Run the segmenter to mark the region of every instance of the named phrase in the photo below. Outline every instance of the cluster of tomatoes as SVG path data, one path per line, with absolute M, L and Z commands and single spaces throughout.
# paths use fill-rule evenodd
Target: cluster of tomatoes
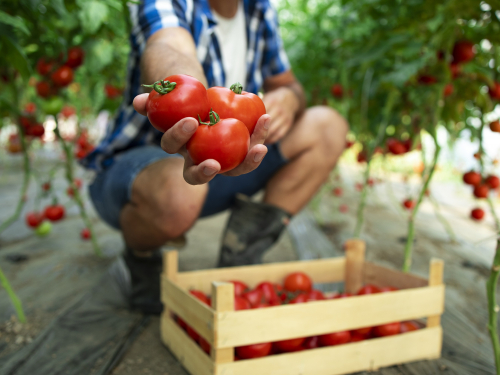
M 94 150 L 94 145 L 90 142 L 87 131 L 83 129 L 76 139 L 75 144 L 76 145 L 75 156 L 77 159 L 81 159 L 88 155 L 88 154 Z
M 248 152 L 250 141 L 250 137 L 260 117 L 266 113 L 264 102 L 256 95 L 243 91 L 241 84 L 233 84 L 230 89 L 222 87 L 213 87 L 207 90 L 202 83 L 190 76 L 184 75 L 174 75 L 148 86 L 154 88 L 149 95 L 146 107 L 148 119 L 155 128 L 162 132 L 166 132 L 179 121 L 187 117 L 198 119 L 200 125 L 186 145 L 187 150 L 191 158 L 196 165 L 208 159 L 213 159 L 219 162 L 221 166 L 219 173 L 223 173 L 236 167 L 243 162 Z
M 230 281 L 234 284 L 235 298 L 235 310 L 242 310 L 264 308 L 286 304 L 294 304 L 333 299 L 347 298 L 354 295 L 347 293 L 338 293 L 328 296 L 324 295 L 321 291 L 313 289 L 312 280 L 307 274 L 300 272 L 294 272 L 285 278 L 283 285 L 269 282 L 262 282 L 253 289 L 241 281 Z M 257 358 L 275 354 L 293 352 L 366 340 L 371 338 L 389 336 L 420 329 L 416 322 L 409 321 L 407 322 L 396 322 L 373 327 L 365 327 L 349 331 L 335 332 L 317 336 L 297 338 L 279 341 L 240 346 L 235 348 L 235 360 Z M 200 336 L 197 332 L 178 317 L 175 317 L 177 324 L 184 329 L 193 340 L 197 342 L 206 353 L 210 353 L 211 349 L 210 344 Z M 399 289 L 393 287 L 379 288 L 368 283 L 358 291 L 357 295 L 363 295 L 395 291 Z M 211 299 L 200 291 L 190 290 L 191 294 L 205 304 L 211 307 Z
M 22 114 L 19 118 L 20 123 L 23 134 L 29 138 L 42 138 L 45 133 L 45 130 L 43 124 L 37 121 L 37 108 L 35 104 L 29 101 L 26 105 Z M 22 149 L 21 141 L 19 135 L 16 133 L 12 133 L 9 137 L 7 150 L 11 153 L 20 153 Z
M 490 190 L 497 190 L 500 186 L 500 180 L 497 176 L 493 175 L 489 175 L 484 178 L 480 173 L 472 170 L 463 174 L 463 180 L 464 183 L 473 187 L 473 194 L 476 198 L 481 199 L 487 198 L 489 194 Z M 478 207 L 471 210 L 471 218 L 477 221 L 483 220 L 485 214 L 484 210 Z
M 36 83 L 36 92 L 40 97 L 45 99 L 56 95 L 60 89 L 68 86 L 73 81 L 74 75 L 74 70 L 83 64 L 84 57 L 85 53 L 81 47 L 76 46 L 70 48 L 67 53 L 67 61 L 61 62 L 62 58 L 54 59 L 49 59 L 45 57 L 40 58 L 36 65 L 36 70 L 43 78 Z

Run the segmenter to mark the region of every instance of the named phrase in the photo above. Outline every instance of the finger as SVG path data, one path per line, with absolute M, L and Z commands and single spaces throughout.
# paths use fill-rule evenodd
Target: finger
M 266 139 L 268 135 L 269 128 L 271 123 L 271 117 L 266 114 L 260 117 L 255 127 L 250 140 L 250 149 L 255 145 L 259 144 L 263 144 Z
M 221 168 L 220 164 L 214 159 L 209 159 L 204 161 L 198 165 L 194 165 L 190 158 L 186 158 L 184 168 L 183 175 L 186 182 L 192 185 L 196 185 L 203 184 L 207 183 L 215 177 Z
M 282 126 L 276 131 L 272 138 L 270 136 L 266 142 L 268 144 L 276 143 L 277 142 L 281 140 L 287 133 L 289 129 L 290 128 L 286 126 Z
M 136 111 L 142 115 L 145 116 L 147 115 L 146 110 L 146 105 L 149 94 L 140 94 L 135 97 L 133 101 L 133 106 Z
M 285 125 L 285 120 L 281 117 L 280 117 L 273 122 L 266 138 L 266 142 L 264 143 L 269 144 L 274 143 L 276 136 L 281 130 Z
M 198 121 L 191 117 L 187 117 L 179 121 L 171 128 L 164 133 L 161 140 L 161 146 L 164 151 L 170 154 L 178 153 L 196 131 L 198 126 Z
M 267 153 L 267 147 L 261 144 L 257 144 L 250 149 L 245 159 L 239 166 L 232 170 L 223 174 L 230 176 L 236 176 L 248 173 L 256 169 L 261 163 Z

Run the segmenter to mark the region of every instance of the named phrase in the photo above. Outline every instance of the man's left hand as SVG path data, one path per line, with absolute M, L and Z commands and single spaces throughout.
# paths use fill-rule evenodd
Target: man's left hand
M 298 99 L 293 90 L 287 87 L 280 87 L 265 94 L 263 99 L 267 112 L 271 117 L 271 122 L 267 138 L 266 139 L 265 144 L 271 144 L 279 141 L 288 133 L 294 122 L 295 116 L 299 107 Z

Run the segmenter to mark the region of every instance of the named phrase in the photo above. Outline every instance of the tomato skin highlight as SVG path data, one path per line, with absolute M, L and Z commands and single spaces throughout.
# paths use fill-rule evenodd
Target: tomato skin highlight
M 176 83 L 175 87 L 169 92 L 165 94 L 161 94 L 153 89 L 150 93 L 146 104 L 147 116 L 152 125 L 161 132 L 165 132 L 179 121 L 187 117 L 204 120 L 208 117 L 210 107 L 205 87 L 195 78 L 188 75 L 179 74 L 167 77 L 163 80 L 172 83 Z
M 259 118 L 267 112 L 264 104 L 260 98 L 255 94 L 243 91 L 239 95 L 230 89 L 223 87 L 212 87 L 207 90 L 207 94 L 211 109 L 215 112 L 218 113 L 221 118 L 234 118 L 239 120 L 244 123 L 248 130 L 250 135 L 252 134 Z
M 270 354 L 272 349 L 272 343 L 268 342 L 269 343 L 262 343 L 249 345 L 245 346 L 237 347 L 235 349 L 237 357 L 241 359 L 248 359 L 264 357 Z
M 248 152 L 250 141 L 250 136 L 246 127 L 240 120 L 232 119 L 223 119 L 213 125 L 199 125 L 196 131 L 187 143 L 186 147 L 189 155 L 195 164 L 199 164 L 208 159 L 213 159 L 219 162 L 221 168 L 219 174 L 224 173 L 235 168 L 243 162 Z

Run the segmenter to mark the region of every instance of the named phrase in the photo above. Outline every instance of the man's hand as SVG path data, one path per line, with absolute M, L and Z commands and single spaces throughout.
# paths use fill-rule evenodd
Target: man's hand
M 277 142 L 285 136 L 293 125 L 294 119 L 300 104 L 294 92 L 289 87 L 280 87 L 269 92 L 264 95 L 263 101 L 266 107 L 267 112 L 272 118 L 268 135 L 266 139 L 266 144 L 271 144 Z
M 213 159 L 209 159 L 204 161 L 198 165 L 194 165 L 186 150 L 186 144 L 198 127 L 198 120 L 188 117 L 179 121 L 163 135 L 161 142 L 161 146 L 164 151 L 170 154 L 180 153 L 185 159 L 184 170 L 184 178 L 187 183 L 194 185 L 207 183 L 214 178 L 221 168 L 220 163 Z M 270 123 L 270 116 L 266 114 L 259 119 L 250 140 L 250 145 L 249 150 L 245 159 L 238 167 L 223 174 L 230 176 L 236 176 L 250 172 L 257 168 L 260 164 L 267 152 L 267 147 L 263 145 L 267 135 Z M 134 109 L 139 113 L 146 116 L 146 103 L 149 94 L 142 94 L 135 97 L 133 103 Z

